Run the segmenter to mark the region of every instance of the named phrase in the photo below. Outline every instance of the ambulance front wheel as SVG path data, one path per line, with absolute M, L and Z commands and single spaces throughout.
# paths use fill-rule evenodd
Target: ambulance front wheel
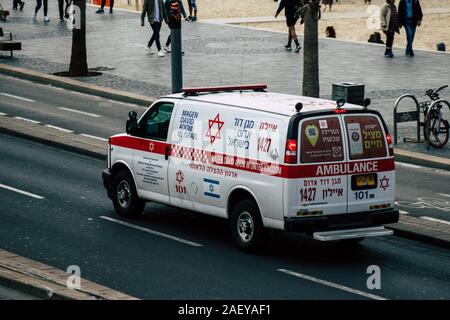
M 233 239 L 240 249 L 247 252 L 256 252 L 262 249 L 267 242 L 268 236 L 268 230 L 264 228 L 258 207 L 255 202 L 248 199 L 242 200 L 233 208 L 230 221 L 231 225 L 231 231 Z
M 130 218 L 135 217 L 139 215 L 143 212 L 145 206 L 145 202 L 141 200 L 138 196 L 136 188 L 132 177 L 130 173 L 126 170 L 121 170 L 113 177 L 112 186 L 112 199 L 114 207 L 119 216 L 126 218 Z

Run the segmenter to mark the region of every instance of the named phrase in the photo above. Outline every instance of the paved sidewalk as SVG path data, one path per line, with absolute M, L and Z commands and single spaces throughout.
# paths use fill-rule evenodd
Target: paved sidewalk
M 280 15 L 277 19 L 273 16 L 257 16 L 253 17 L 233 18 L 228 18 L 206 19 L 202 20 L 202 22 L 220 24 L 231 24 L 254 23 L 277 22 L 286 20 L 284 16 Z M 372 15 L 372 13 L 355 11 L 356 12 L 327 12 L 322 14 L 321 18 L 322 20 L 343 19 L 366 18 Z M 424 10 L 424 15 L 437 14 L 443 14 L 450 13 L 450 8 L 432 8 Z
M 267 83 L 271 91 L 301 94 L 303 55 L 284 51 L 285 34 L 235 26 L 199 23 L 183 23 L 184 71 L 184 86 L 223 85 L 241 83 Z M 348 82 L 365 83 L 367 96 L 373 100 L 372 107 L 381 111 L 392 131 L 393 105 L 396 98 L 405 93 L 417 94 L 422 101 L 424 90 L 450 83 L 450 54 L 417 50 L 416 57 L 412 59 L 404 56 L 401 49 L 394 50 L 398 57 L 392 60 L 383 58 L 384 46 L 341 41 L 332 39 L 320 39 L 320 73 L 321 97 L 330 98 L 332 82 Z M 150 35 L 150 28 L 147 22 L 144 28 L 140 27 L 139 13 L 117 10 L 113 14 L 95 15 L 95 7 L 87 6 L 88 27 L 87 34 L 88 60 L 90 68 L 105 67 L 112 69 L 103 72 L 103 76 L 77 79 L 84 82 L 143 95 L 156 97 L 170 92 L 171 79 L 170 72 L 170 54 L 163 58 L 146 54 L 144 50 Z M 7 22 L 1 24 L 5 32 L 14 32 L 15 38 L 23 42 L 23 49 L 14 59 L 0 58 L 0 63 L 48 73 L 67 70 L 70 61 L 71 33 L 64 23 L 60 23 L 57 18 L 56 1 L 50 1 L 49 6 L 50 23 L 44 24 L 41 12 L 36 21 L 32 19 L 33 11 L 30 2 L 23 12 L 13 10 Z M 400 143 L 398 147 L 413 151 L 449 158 L 450 148 L 427 151 L 425 144 Z M 414 137 L 414 127 L 412 123 L 400 125 L 400 137 Z M 164 24 L 161 37 L 163 44 L 170 31 Z M 7 8 L 12 7 L 12 0 L 3 0 L 2 4 Z M 446 90 L 442 97 L 450 98 L 450 90 Z

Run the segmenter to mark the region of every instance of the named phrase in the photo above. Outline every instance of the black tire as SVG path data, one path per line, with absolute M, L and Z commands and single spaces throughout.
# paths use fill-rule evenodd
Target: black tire
M 244 199 L 237 203 L 237 205 L 232 210 L 230 222 L 231 232 L 233 239 L 239 248 L 243 251 L 252 253 L 261 251 L 265 246 L 267 242 L 269 233 L 267 229 L 264 228 L 258 207 L 254 201 L 248 199 Z
M 125 218 L 132 218 L 141 215 L 143 211 L 145 206 L 145 202 L 139 198 L 136 189 L 133 179 L 131 175 L 128 170 L 122 170 L 113 176 L 111 194 L 112 192 L 112 199 L 114 207 L 118 215 Z
M 436 120 L 434 118 L 428 117 L 425 119 L 424 126 L 424 135 L 426 142 L 427 142 L 433 147 L 439 149 L 445 146 L 447 143 L 449 139 L 449 132 L 450 130 L 448 121 L 444 119 L 442 120 L 441 125 L 439 129 L 440 132 L 444 133 L 443 139 L 438 142 L 436 139 L 430 139 L 430 134 L 432 134 L 432 132 L 430 132 L 430 121 Z

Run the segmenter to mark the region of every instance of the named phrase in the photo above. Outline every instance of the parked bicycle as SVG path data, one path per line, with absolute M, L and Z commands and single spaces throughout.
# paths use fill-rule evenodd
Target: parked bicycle
M 434 107 L 430 109 L 434 101 L 440 100 L 439 92 L 440 92 L 449 86 L 445 85 L 435 90 L 431 89 L 427 90 L 425 93 L 430 99 L 430 101 L 426 101 L 419 103 L 420 111 L 424 112 L 423 132 L 426 142 L 430 145 L 435 148 L 441 148 L 445 146 L 449 139 L 449 122 L 442 117 L 443 113 L 442 112 L 443 105 L 445 104 L 439 103 Z

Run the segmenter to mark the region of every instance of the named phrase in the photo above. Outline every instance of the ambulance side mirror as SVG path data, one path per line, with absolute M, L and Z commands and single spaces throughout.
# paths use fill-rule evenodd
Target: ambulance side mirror
M 136 133 L 138 127 L 137 118 L 137 112 L 135 111 L 130 111 L 128 115 L 129 115 L 129 118 L 126 123 L 126 133 L 129 134 L 134 135 L 132 134 Z

